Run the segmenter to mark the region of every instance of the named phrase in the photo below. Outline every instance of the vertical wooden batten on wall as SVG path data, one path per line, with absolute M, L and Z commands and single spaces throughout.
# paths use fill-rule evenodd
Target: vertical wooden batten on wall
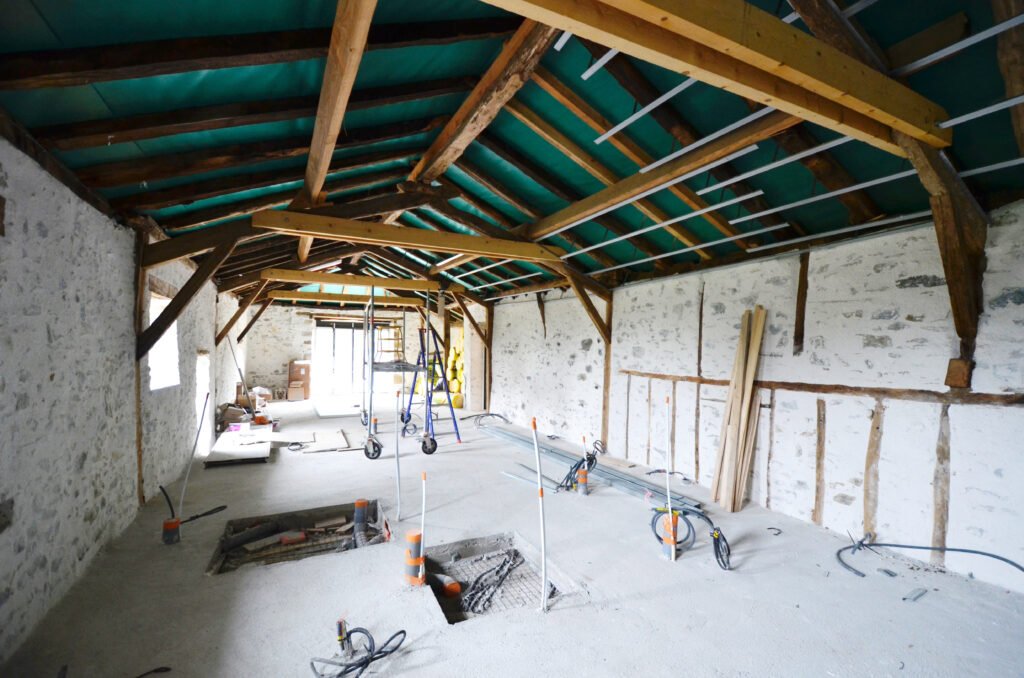
M 878 468 L 883 430 L 884 412 L 885 407 L 881 399 L 877 399 L 873 412 L 865 461 L 864 484 L 863 525 L 865 533 L 876 531 L 876 521 L 878 500 L 879 472 Z
M 609 299 L 606 304 L 605 324 L 609 331 L 609 337 L 605 345 L 603 379 L 603 392 L 601 426 L 601 440 L 607 448 L 608 444 L 610 409 L 610 397 L 612 362 L 612 337 L 611 333 L 613 318 L 613 299 Z
M 809 278 L 809 252 L 803 252 L 799 258 L 799 268 L 793 339 L 793 356 L 800 355 L 803 351 L 804 343 L 806 308 Z
M 135 407 L 137 482 L 137 497 L 140 508 L 145 504 L 143 465 L 143 428 L 142 405 L 142 368 L 141 357 L 136 357 L 135 364 Z M 143 330 L 145 307 L 146 274 L 142 264 L 144 250 L 148 243 L 148 237 L 140 231 L 136 233 L 136 263 L 134 322 L 135 338 L 140 336 Z
M 943 403 L 941 411 L 938 438 L 936 448 L 936 459 L 933 483 L 934 510 L 933 523 L 932 546 L 938 548 L 945 548 L 948 530 L 950 479 L 950 438 L 949 403 Z M 931 564 L 941 567 L 945 567 L 945 552 L 937 551 L 931 554 Z
M 825 491 L 826 491 L 825 472 L 826 418 L 826 401 L 820 397 L 816 402 L 817 409 L 816 428 L 815 489 L 814 503 L 812 514 L 812 521 L 817 525 L 822 525 Z

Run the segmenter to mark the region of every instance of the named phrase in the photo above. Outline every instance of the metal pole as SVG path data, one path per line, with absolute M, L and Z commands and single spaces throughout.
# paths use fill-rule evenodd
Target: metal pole
M 229 348 L 233 357 L 233 361 L 237 371 L 251 409 L 255 416 L 255 409 L 250 392 L 245 381 L 245 379 L 236 357 L 230 336 L 227 336 Z
M 189 459 L 189 463 L 186 472 L 179 501 L 178 516 L 182 516 L 183 503 L 192 464 L 205 418 L 205 414 L 210 396 L 209 392 L 207 392 L 198 424 L 197 430 L 192 450 Z
M 667 518 L 668 522 L 667 524 L 670 540 L 670 561 L 676 562 L 676 532 L 672 506 L 671 491 L 670 487 L 671 473 L 670 453 L 671 449 L 671 413 L 670 398 L 666 396 L 666 450 L 665 454 L 666 458 L 665 476 L 666 488 Z
M 542 587 L 541 594 L 541 612 L 547 612 L 548 582 L 546 563 L 546 537 L 542 479 L 541 460 L 537 431 L 536 418 L 534 417 L 531 422 L 537 477 L 537 483 L 539 507 L 541 550 Z
M 430 317 L 430 292 L 426 292 L 425 309 L 425 318 L 426 328 L 424 336 L 424 361 L 425 373 L 424 392 L 425 396 L 424 401 L 424 421 L 423 440 L 426 441 L 431 437 L 430 430 L 431 425 L 430 410 L 432 394 L 433 372 L 433 365 L 430 354 L 430 334 L 431 330 Z
M 369 382 L 368 401 L 367 424 L 368 437 L 372 436 L 376 433 L 373 427 L 373 404 L 374 372 L 374 343 L 375 339 L 374 314 L 375 309 L 374 300 L 375 288 L 371 286 L 370 291 L 369 308 L 368 312 L 369 316 L 369 336 L 370 342 L 368 351 L 369 363 Z
M 401 493 L 400 472 L 399 445 L 401 428 L 402 390 L 397 390 L 396 395 L 395 424 L 395 451 L 396 473 L 396 520 L 401 520 Z

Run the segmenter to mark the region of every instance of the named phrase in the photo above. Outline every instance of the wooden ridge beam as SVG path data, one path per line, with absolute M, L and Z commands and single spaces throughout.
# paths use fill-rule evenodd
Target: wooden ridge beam
M 670 70 L 692 76 L 711 85 L 853 137 L 896 155 L 904 155 L 900 146 L 893 141 L 891 124 L 898 123 L 921 134 L 930 133 L 928 138 L 940 145 L 948 145 L 949 134 L 934 126 L 946 117 L 936 106 L 911 93 L 902 98 L 912 98 L 926 108 L 928 123 L 923 131 L 885 114 L 885 122 L 877 119 L 886 108 L 872 109 L 873 116 L 848 107 L 849 98 L 823 95 L 722 52 L 709 48 L 690 38 L 627 13 L 600 0 L 484 0 L 488 3 L 558 28 Z M 644 8 L 647 3 L 637 2 L 637 7 Z
M 371 223 L 288 211 L 264 210 L 253 215 L 252 222 L 254 227 L 297 236 L 306 236 L 373 245 L 393 246 L 439 252 L 464 253 L 537 262 L 560 262 L 559 255 L 563 253 L 560 249 L 536 244 L 495 238 L 448 233 L 439 233 L 421 229 L 407 228 L 380 223 Z
M 324 58 L 327 53 L 331 32 L 328 27 L 287 31 L 187 38 L 81 48 L 13 53 L 0 57 L 0 89 L 25 89 L 78 86 L 107 81 L 151 77 L 183 72 L 252 66 Z M 518 24 L 517 18 L 498 18 L 379 24 L 370 28 L 367 51 L 445 45 L 464 41 L 496 38 L 512 32 Z
M 620 177 L 569 139 L 536 113 L 517 101 L 511 101 L 505 109 L 568 158 L 606 186 L 616 183 Z M 638 200 L 631 205 L 646 217 L 658 223 L 668 220 L 670 216 L 649 200 Z M 676 224 L 663 229 L 686 246 L 700 246 L 700 239 L 686 228 Z M 703 249 L 697 249 L 693 251 L 702 259 L 711 259 L 713 254 Z
M 533 80 L 547 93 L 599 135 L 614 126 L 594 108 L 549 71 L 541 67 L 535 70 Z M 654 158 L 623 132 L 608 138 L 608 143 L 639 167 L 644 167 L 654 162 Z M 693 190 L 684 184 L 678 184 L 667 189 L 668 194 L 672 195 L 695 211 L 702 210 L 709 207 L 708 203 Z M 708 211 L 700 217 L 725 236 L 731 237 L 740 234 L 726 218 L 716 211 Z M 685 243 L 684 237 L 688 233 L 673 225 L 663 229 L 677 239 Z M 743 239 L 737 239 L 735 243 L 744 248 L 748 246 Z
M 526 19 L 505 44 L 497 57 L 410 174 L 410 180 L 429 181 L 436 179 L 463 153 L 466 148 L 491 122 L 501 109 L 529 79 L 531 73 L 554 40 L 556 30 Z
M 323 189 L 341 129 L 343 119 L 366 45 L 377 0 L 338 0 L 321 88 L 303 185 L 289 207 L 301 209 L 323 204 L 326 200 Z M 304 262 L 308 257 L 312 241 L 311 237 L 299 237 L 298 258 Z
M 114 118 L 94 120 L 34 128 L 31 132 L 44 146 L 64 151 L 139 141 L 158 137 L 315 117 L 317 109 L 318 96 L 305 96 L 194 107 Z M 359 90 L 351 94 L 348 111 L 364 110 L 429 99 L 470 90 L 475 82 L 474 78 L 458 77 Z
M 309 301 L 344 304 L 350 303 L 366 305 L 372 297 L 365 295 L 333 294 L 329 293 L 292 291 L 282 290 L 274 290 L 267 293 L 267 298 L 276 301 L 280 300 L 289 301 Z M 374 305 L 386 306 L 417 307 L 425 306 L 423 300 L 396 297 L 374 296 Z
M 260 275 L 261 279 L 269 281 L 286 282 L 304 284 L 326 284 L 349 285 L 380 288 L 390 290 L 423 291 L 439 291 L 443 289 L 452 293 L 461 293 L 466 289 L 460 285 L 452 285 L 445 287 L 439 282 L 435 281 L 389 278 L 358 275 L 348 275 L 281 269 L 265 269 Z
M 192 175 L 272 161 L 305 156 L 309 151 L 309 139 L 295 137 L 261 142 L 221 146 L 180 153 L 171 153 L 148 157 L 93 165 L 75 170 L 80 180 L 91 187 L 109 188 Z M 445 117 L 408 121 L 346 131 L 339 139 L 336 150 L 360 148 L 368 145 L 412 136 L 432 131 L 444 123 Z
M 143 358 L 181 314 L 206 282 L 211 278 L 219 266 L 231 253 L 237 242 L 237 238 L 228 238 L 221 243 L 207 256 L 157 318 L 137 336 L 136 360 Z
M 673 179 L 698 169 L 799 123 L 799 119 L 780 111 L 776 111 L 676 159 L 646 173 L 633 175 L 614 184 L 601 191 L 540 220 L 531 225 L 527 232 L 530 239 L 536 240 L 570 224 L 586 219 L 604 209 L 621 203 L 647 190 L 655 188 Z
M 215 338 L 215 345 L 219 345 L 221 341 L 225 338 L 232 328 L 264 290 L 267 283 L 264 282 L 254 291 L 239 301 L 237 310 L 218 333 Z
M 248 216 L 260 210 L 286 206 L 292 203 L 293 189 L 286 189 L 235 202 L 226 203 L 207 208 L 185 212 L 160 221 L 161 227 L 169 234 L 198 228 L 217 222 Z M 352 176 L 327 181 L 324 187 L 327 194 L 336 194 L 343 191 L 355 191 L 378 188 L 386 191 L 385 199 L 395 196 L 394 186 L 405 178 L 405 172 L 399 168 Z M 352 218 L 365 218 L 376 214 L 372 210 L 367 214 L 361 214 Z

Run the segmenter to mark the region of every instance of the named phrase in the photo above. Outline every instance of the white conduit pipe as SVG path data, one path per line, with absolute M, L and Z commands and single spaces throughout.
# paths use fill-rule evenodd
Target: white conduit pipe
M 532 273 L 508 279 L 502 279 L 495 282 L 482 285 L 470 288 L 470 291 L 475 291 L 499 285 L 537 276 L 542 275 L 541 271 Z
M 424 556 L 423 561 L 420 566 L 420 571 L 419 575 L 421 578 L 425 578 L 425 523 L 426 501 L 426 482 L 427 476 L 425 471 L 421 473 L 422 494 L 421 513 L 421 549 L 420 554 Z
M 831 231 L 763 245 L 749 249 L 748 252 L 756 252 L 837 235 L 869 229 L 888 224 L 931 216 L 930 209 L 918 212 L 896 216 L 880 220 L 868 222 Z
M 591 77 L 609 61 L 619 53 L 619 49 L 609 49 L 606 53 L 599 58 L 580 76 L 583 81 L 587 80 Z
M 534 417 L 531 422 L 537 477 L 537 483 L 539 506 L 542 584 L 541 597 L 541 612 L 547 612 L 548 589 L 548 582 L 546 560 L 546 535 L 543 493 L 541 462 L 537 430 L 536 418 Z
M 563 31 L 561 35 L 556 42 L 554 46 L 554 51 L 561 51 L 573 35 L 570 31 Z
M 402 426 L 401 418 L 402 400 L 402 390 L 397 390 L 396 395 L 395 424 L 395 451 L 396 473 L 396 520 L 401 520 L 401 493 L 400 456 L 399 452 L 400 434 Z M 404 313 L 403 315 L 403 324 L 404 322 Z M 404 340 L 404 331 L 403 333 L 403 342 Z
M 640 169 L 639 173 L 646 173 L 681 156 L 705 145 L 731 132 L 766 116 L 777 109 L 770 107 L 765 107 L 711 134 L 704 136 L 693 143 L 678 150 Z
M 671 457 L 671 411 L 670 398 L 666 397 L 665 401 L 666 405 L 666 435 L 665 468 L 666 495 L 667 509 L 667 533 L 670 543 L 670 558 L 672 562 L 676 561 L 677 554 L 676 541 L 676 523 L 673 515 L 670 483 L 672 470 Z

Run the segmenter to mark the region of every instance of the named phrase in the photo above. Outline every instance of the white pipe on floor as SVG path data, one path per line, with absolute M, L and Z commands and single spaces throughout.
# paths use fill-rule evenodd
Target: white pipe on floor
M 426 481 L 427 475 L 425 471 L 421 473 L 422 493 L 421 516 L 421 553 L 424 557 L 423 562 L 420 567 L 420 577 L 425 577 L 425 525 L 426 499 Z
M 396 391 L 395 430 L 395 449 L 396 471 L 396 520 L 400 522 L 401 516 L 401 495 L 400 472 L 399 447 L 401 426 L 402 390 Z
M 539 504 L 541 551 L 542 586 L 541 595 L 541 612 L 547 612 L 548 581 L 546 563 L 546 536 L 541 463 L 536 421 L 535 416 L 531 422 L 537 474 L 537 484 Z
M 207 392 L 201 414 L 199 419 L 198 426 L 194 443 L 189 459 L 189 463 L 186 472 L 179 501 L 178 513 L 178 517 L 182 518 L 183 504 L 192 465 L 205 418 L 205 412 L 206 412 L 210 396 L 210 392 Z M 255 409 L 252 414 L 255 416 Z

